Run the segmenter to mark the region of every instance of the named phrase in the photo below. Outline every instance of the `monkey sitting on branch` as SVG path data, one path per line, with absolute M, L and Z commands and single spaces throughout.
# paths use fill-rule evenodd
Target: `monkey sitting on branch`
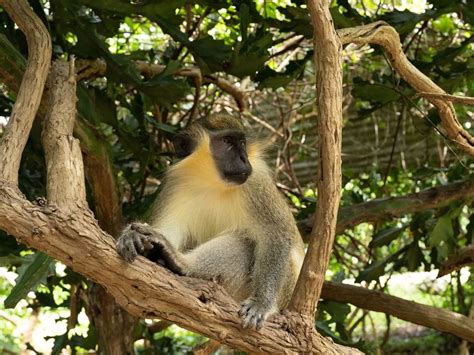
M 174 144 L 176 155 L 182 159 L 167 171 L 161 192 L 154 205 L 148 223 L 133 223 L 127 226 L 118 239 L 117 247 L 118 253 L 130 263 L 140 254 L 160 263 L 177 274 L 210 280 L 218 279 L 233 298 L 241 303 L 240 313 L 243 328 L 260 329 L 268 316 L 285 308 L 289 303 L 304 257 L 303 243 L 290 209 L 275 185 L 270 171 L 263 159 L 263 149 L 261 143 L 246 136 L 243 125 L 238 119 L 226 114 L 218 114 L 197 120 L 175 137 Z

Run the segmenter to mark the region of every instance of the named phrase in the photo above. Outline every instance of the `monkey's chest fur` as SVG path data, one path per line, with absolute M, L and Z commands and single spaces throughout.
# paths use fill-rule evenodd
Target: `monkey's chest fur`
M 211 239 L 221 235 L 239 230 L 246 229 L 249 219 L 247 213 L 246 202 L 239 189 L 223 191 L 211 191 L 189 187 L 184 193 L 176 193 L 165 209 L 159 212 L 160 218 L 155 223 L 154 227 L 164 235 L 168 237 L 173 246 L 180 250 L 191 248 L 195 245 L 199 245 Z

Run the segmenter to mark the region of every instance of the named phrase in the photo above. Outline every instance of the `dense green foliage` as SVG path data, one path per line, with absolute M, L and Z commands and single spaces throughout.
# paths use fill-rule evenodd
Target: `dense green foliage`
M 112 162 L 124 203 L 124 215 L 128 220 L 143 215 L 156 194 L 163 171 L 173 159 L 168 139 L 191 119 L 223 110 L 240 114 L 257 134 L 275 143 L 268 158 L 283 191 L 294 205 L 295 215 L 301 220 L 314 211 L 317 194 L 314 189 L 315 161 L 315 81 L 312 63 L 312 29 L 304 1 L 225 1 L 29 0 L 35 12 L 45 23 L 52 37 L 54 57 L 67 58 L 75 55 L 81 81 L 78 86 L 78 134 L 85 153 L 102 155 L 104 163 Z M 437 127 L 439 120 L 437 113 L 391 70 L 379 48 L 348 46 L 344 52 L 344 187 L 342 205 L 347 206 L 386 196 L 399 196 L 455 181 L 468 179 L 474 168 L 474 164 L 442 137 Z M 474 292 L 472 269 L 465 268 L 435 283 L 435 273 L 425 274 L 423 280 L 409 289 L 391 281 L 405 274 L 407 284 L 413 275 L 406 272 L 426 272 L 437 270 L 455 250 L 474 243 L 474 215 L 469 201 L 460 201 L 447 206 L 373 224 L 361 224 L 337 236 L 328 276 L 336 281 L 351 280 L 372 288 L 465 314 L 469 313 Z M 0 350 L 19 351 L 28 326 L 44 339 L 51 338 L 47 344 L 33 337 L 27 348 L 56 353 L 68 345 L 72 352 L 97 348 L 96 332 L 88 323 L 80 295 L 87 287 L 86 280 L 43 254 L 28 249 L 0 230 L 0 330 Z M 398 30 L 405 52 L 413 64 L 449 93 L 474 96 L 474 8 L 464 0 L 412 1 L 336 0 L 331 10 L 337 29 L 385 20 Z M 382 337 L 387 324 L 396 330 L 407 327 L 406 323 L 325 300 L 319 308 L 317 329 L 344 344 L 354 344 L 369 352 L 381 347 L 388 352 L 407 352 L 416 348 L 420 353 L 452 351 L 461 341 L 438 333 L 429 332 L 425 343 L 411 345 L 409 350 L 400 346 L 400 339 L 411 336 Z M 19 77 L 24 69 L 27 50 L 25 39 L 4 11 L 0 10 L 0 118 L 8 117 L 15 99 L 15 90 L 2 74 L 6 72 Z M 137 330 L 137 351 L 141 353 L 187 353 L 204 339 L 173 327 L 152 335 L 143 322 Z M 22 161 L 20 180 L 22 190 L 31 200 L 45 195 L 45 172 L 43 152 L 40 143 L 40 128 L 38 124 L 33 130 Z M 249 96 L 249 107 L 240 113 L 241 103 L 215 82 L 224 78 Z M 458 116 L 466 129 L 470 129 L 474 115 L 468 106 L 456 105 Z M 151 74 L 136 64 L 140 61 L 162 65 L 161 71 Z M 68 332 L 65 324 L 72 322 L 68 308 L 78 306 L 79 319 Z M 99 59 L 106 63 L 106 71 L 89 70 Z M 184 74 L 183 68 L 199 68 L 202 77 Z M 89 192 L 90 206 L 94 208 L 94 196 Z M 422 334 L 418 328 L 412 338 Z

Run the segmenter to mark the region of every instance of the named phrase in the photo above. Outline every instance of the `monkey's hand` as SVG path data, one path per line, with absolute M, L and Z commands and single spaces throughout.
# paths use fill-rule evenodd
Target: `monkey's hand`
M 162 234 L 155 231 L 152 227 L 145 223 L 139 223 L 135 222 L 127 226 L 123 231 L 117 241 L 117 251 L 123 258 L 129 262 L 133 262 L 138 255 L 142 255 L 155 262 L 159 263 L 175 273 L 182 275 L 184 274 L 183 268 L 181 264 L 179 254 Z
M 251 297 L 241 303 L 241 308 L 239 311 L 239 315 L 242 319 L 242 324 L 243 328 L 260 329 L 262 328 L 264 322 L 271 313 L 272 308 L 270 303 L 260 299 L 257 297 Z

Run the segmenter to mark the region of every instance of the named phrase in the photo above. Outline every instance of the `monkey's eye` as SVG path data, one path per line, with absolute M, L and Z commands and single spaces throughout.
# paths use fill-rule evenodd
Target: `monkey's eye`
M 240 140 L 240 144 L 244 149 L 246 145 L 246 141 L 243 139 Z

